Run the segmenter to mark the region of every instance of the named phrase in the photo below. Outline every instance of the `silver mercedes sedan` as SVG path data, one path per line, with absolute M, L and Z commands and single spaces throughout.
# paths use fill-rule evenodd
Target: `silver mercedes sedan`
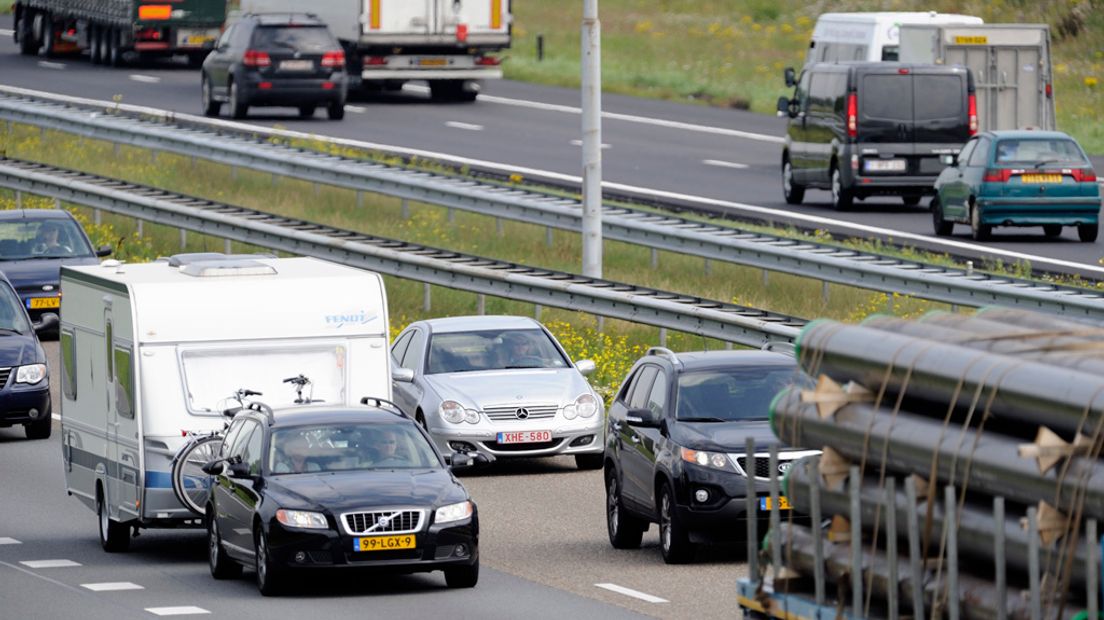
M 443 453 L 479 450 L 499 458 L 574 455 L 578 468 L 595 469 L 602 467 L 603 449 L 604 409 L 602 401 L 583 376 L 596 370 L 593 360 L 572 361 L 550 332 L 535 319 L 511 316 L 472 316 L 425 320 L 410 324 L 395 340 L 391 349 L 393 364 L 393 392 L 396 402 L 426 428 Z

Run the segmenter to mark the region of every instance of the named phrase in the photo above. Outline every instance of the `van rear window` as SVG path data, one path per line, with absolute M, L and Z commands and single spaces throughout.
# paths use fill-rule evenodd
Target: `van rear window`
M 913 121 L 912 107 L 909 103 L 911 99 L 911 82 L 912 76 L 896 74 L 872 74 L 863 77 L 861 94 L 862 116 L 874 119 L 897 121 Z
M 964 118 L 965 112 L 964 78 L 958 75 L 913 75 L 914 99 L 914 116 L 916 121 L 958 118 Z

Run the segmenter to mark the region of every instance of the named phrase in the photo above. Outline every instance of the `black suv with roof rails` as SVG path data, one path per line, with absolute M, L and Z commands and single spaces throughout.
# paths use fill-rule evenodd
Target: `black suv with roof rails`
M 667 563 L 683 563 L 692 560 L 697 544 L 708 542 L 745 542 L 747 507 L 746 439 L 751 436 L 756 444 L 754 482 L 759 498 L 757 520 L 769 517 L 769 446 L 779 443 L 770 429 L 768 418 L 771 401 L 780 390 L 795 383 L 807 385 L 812 383 L 800 370 L 793 356 L 769 351 L 719 351 L 676 354 L 666 348 L 654 347 L 634 365 L 609 408 L 604 462 L 609 540 L 614 548 L 637 548 L 651 522 L 659 522 L 661 554 Z M 779 469 L 788 469 L 789 463 L 817 451 L 786 449 L 779 451 Z
M 231 23 L 218 40 L 213 51 L 205 59 L 202 69 L 202 105 L 205 116 L 217 116 L 225 102 L 234 118 L 240 119 L 246 116 L 249 106 L 284 106 L 297 107 L 302 118 L 312 118 L 318 106 L 325 106 L 330 120 L 343 119 L 347 90 L 346 60 L 344 50 L 325 24 L 312 14 L 284 13 L 280 14 L 246 14 Z
M 777 110 L 789 118 L 781 165 L 784 196 L 787 204 L 801 204 L 806 189 L 829 189 L 834 209 L 843 210 L 851 207 L 854 200 L 877 195 L 899 195 L 906 206 L 918 205 L 924 195 L 934 194 L 934 182 L 945 166 L 941 156 L 958 153 L 967 140 L 979 130 L 973 74 L 965 67 L 888 62 L 845 62 L 808 64 L 796 80 L 792 68 L 785 69 L 786 86 L 794 88 L 793 98 L 780 97 Z
M 218 456 L 203 467 L 213 478 L 205 511 L 210 571 L 217 580 L 241 575 L 243 565 L 256 569 L 259 590 L 266 596 L 280 594 L 294 570 L 318 568 L 373 568 L 400 573 L 443 571 L 449 588 L 475 587 L 479 577 L 478 513 L 469 493 L 450 471 L 489 461 L 487 455 L 455 453 L 444 459 L 422 427 L 387 400 L 365 398 L 366 407 L 306 406 L 273 411 L 259 404 L 236 414 L 224 437 Z

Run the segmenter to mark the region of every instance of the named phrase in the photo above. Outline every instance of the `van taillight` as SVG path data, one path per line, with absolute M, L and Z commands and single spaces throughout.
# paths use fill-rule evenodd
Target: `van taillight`
M 1097 182 L 1097 177 L 1094 170 L 1091 168 L 1084 168 L 1080 169 L 1073 169 L 1069 171 L 1073 179 L 1078 182 Z
M 331 51 L 329 52 L 325 52 L 321 60 L 321 66 L 334 68 L 343 67 L 345 63 L 345 55 L 343 51 Z
M 1001 183 L 1009 181 L 1013 171 L 1010 169 L 1004 168 L 1002 169 L 987 169 L 983 178 L 983 182 L 996 182 Z
M 243 65 L 251 67 L 267 67 L 271 65 L 271 61 L 268 53 L 262 51 L 252 50 L 248 50 L 244 53 L 243 60 Z
M 847 125 L 848 135 L 851 137 L 857 137 L 857 96 L 854 92 L 848 95 L 847 112 Z
M 968 99 L 968 111 L 969 135 L 973 136 L 977 134 L 979 125 L 978 124 L 977 107 L 976 94 L 969 94 Z

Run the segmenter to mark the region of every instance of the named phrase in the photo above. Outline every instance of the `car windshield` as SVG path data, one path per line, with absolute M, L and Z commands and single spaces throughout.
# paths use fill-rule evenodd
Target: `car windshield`
M 93 256 L 93 252 L 76 222 L 71 219 L 24 219 L 0 221 L 0 260 L 18 260 Z
M 1071 139 L 1004 139 L 996 143 L 996 150 L 995 161 L 998 166 L 1013 167 L 1020 167 L 1052 164 L 1059 165 L 1089 165 L 1079 146 Z
M 325 27 L 319 26 L 285 26 L 274 27 L 265 26 L 257 28 L 253 36 L 253 46 L 262 49 L 282 48 L 304 52 L 323 52 L 337 49 L 337 45 Z
M 687 421 L 705 421 L 766 420 L 769 416 L 769 408 L 773 399 L 782 389 L 792 385 L 811 386 L 811 380 L 796 368 L 783 366 L 764 366 L 715 369 L 684 373 L 679 377 L 676 419 Z
M 349 424 L 327 424 L 280 429 L 273 433 L 267 460 L 269 471 L 274 474 L 294 474 L 389 469 L 421 469 L 442 467 L 439 457 L 425 438 L 410 422 L 401 423 Z
M 5 283 L 0 283 L 0 336 L 15 334 L 29 334 L 32 330 L 25 313 L 21 306 L 18 295 Z
M 432 374 L 526 368 L 567 368 L 568 362 L 545 332 L 539 329 L 514 329 L 510 330 L 493 330 L 434 334 L 430 341 L 427 374 Z

